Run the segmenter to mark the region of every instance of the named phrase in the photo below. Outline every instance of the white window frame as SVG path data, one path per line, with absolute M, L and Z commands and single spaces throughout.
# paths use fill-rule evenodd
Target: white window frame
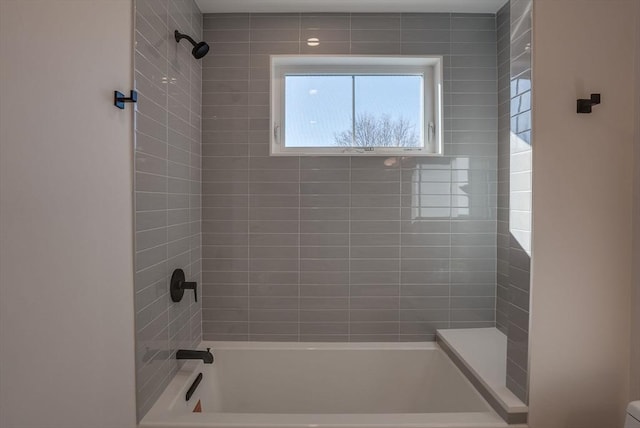
M 443 56 L 386 56 L 332 55 L 270 55 L 271 73 L 271 113 L 270 154 L 274 156 L 291 156 L 312 155 L 335 156 L 387 156 L 391 155 L 406 156 L 443 156 Z M 370 147 L 366 148 L 354 147 L 285 147 L 285 76 L 290 75 L 323 75 L 419 75 L 423 77 L 423 129 L 424 147 Z

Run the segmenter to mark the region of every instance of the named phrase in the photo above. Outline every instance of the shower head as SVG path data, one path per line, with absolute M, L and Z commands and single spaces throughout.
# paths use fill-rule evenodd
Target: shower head
M 196 59 L 200 59 L 208 53 L 209 49 L 209 45 L 203 41 L 199 42 L 195 42 L 191 37 L 185 34 L 181 34 L 177 29 L 174 33 L 175 40 L 179 43 L 181 39 L 186 39 L 194 46 L 192 50 L 192 54 Z
M 209 46 L 206 42 L 202 41 L 198 43 L 197 43 L 192 50 L 192 54 L 196 59 L 200 59 L 205 56 L 208 52 L 209 50 Z

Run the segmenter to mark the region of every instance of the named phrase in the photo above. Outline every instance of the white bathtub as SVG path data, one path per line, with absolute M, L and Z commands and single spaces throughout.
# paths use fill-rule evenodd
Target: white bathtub
M 518 427 L 505 423 L 493 410 L 435 343 L 275 343 L 253 342 L 202 342 L 200 349 L 210 347 L 215 357 L 214 365 L 205 365 L 200 362 L 187 362 L 141 422 L 140 427 L 170 428 L 205 427 L 227 428 L 264 427 L 398 428 L 402 427 L 421 428 L 485 428 Z M 189 401 L 185 401 L 185 394 L 199 373 L 203 374 L 203 380 Z M 199 400 L 203 413 L 192 412 Z

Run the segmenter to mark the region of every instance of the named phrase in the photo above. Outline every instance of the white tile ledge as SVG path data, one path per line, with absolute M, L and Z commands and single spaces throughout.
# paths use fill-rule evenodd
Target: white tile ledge
M 478 329 L 453 329 L 437 330 L 437 339 L 446 345 L 452 353 L 499 404 L 509 414 L 528 412 L 528 407 L 506 387 L 506 371 L 507 337 L 496 328 L 480 328 Z

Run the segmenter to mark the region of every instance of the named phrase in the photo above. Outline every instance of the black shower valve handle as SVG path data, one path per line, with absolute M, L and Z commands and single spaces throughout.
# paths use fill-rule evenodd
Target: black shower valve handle
M 190 289 L 194 291 L 194 299 L 196 303 L 198 301 L 197 294 L 197 282 L 183 282 L 182 285 L 183 290 Z
M 194 298 L 197 303 L 197 282 L 187 282 L 185 279 L 185 275 L 183 269 L 175 269 L 172 275 L 170 285 L 170 295 L 173 302 L 179 302 L 182 300 L 185 290 L 189 289 L 194 291 Z

